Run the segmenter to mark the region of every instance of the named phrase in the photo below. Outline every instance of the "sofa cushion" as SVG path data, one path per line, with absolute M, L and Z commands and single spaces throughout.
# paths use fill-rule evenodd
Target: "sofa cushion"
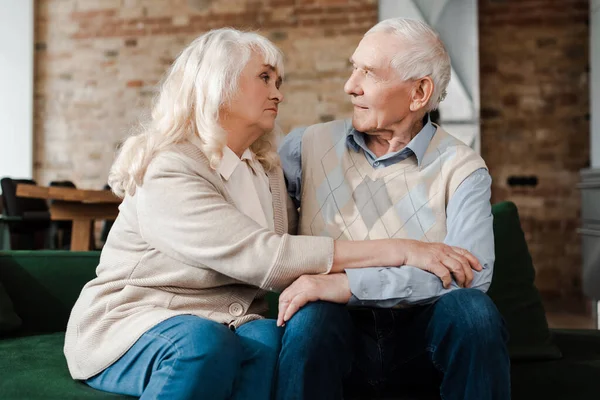
M 95 390 L 80 382 L 72 380 L 69 374 L 63 353 L 64 333 L 50 334 L 0 340 L 0 377 L 0 396 L 3 400 L 20 399 L 34 400 L 39 399 L 107 399 L 132 398 L 107 393 Z
M 522 229 L 521 229 L 518 212 L 514 202 L 502 202 L 494 205 L 492 209 L 494 216 L 494 229 L 496 256 L 492 283 L 488 293 L 504 318 L 509 332 L 509 351 L 512 360 L 528 360 L 557 359 L 561 357 L 561 352 L 553 342 L 548 326 L 540 295 L 534 284 L 535 272 Z
M 21 320 L 14 310 L 12 302 L 5 290 L 1 282 L 0 283 L 0 334 L 3 334 L 11 332 L 17 329 L 21 326 Z
M 547 399 L 595 399 L 600 397 L 600 385 L 596 381 L 600 375 L 600 331 L 590 330 L 554 330 L 554 340 L 562 352 L 563 358 L 559 360 L 553 360 L 529 362 L 513 362 L 511 376 L 512 400 Z
M 95 277 L 95 270 L 99 260 L 99 252 L 38 251 L 8 251 L 0 253 L 0 280 L 4 285 L 16 312 L 23 321 L 22 328 L 18 333 L 33 332 L 46 333 L 64 331 L 73 305 L 78 297 L 83 286 L 89 281 Z

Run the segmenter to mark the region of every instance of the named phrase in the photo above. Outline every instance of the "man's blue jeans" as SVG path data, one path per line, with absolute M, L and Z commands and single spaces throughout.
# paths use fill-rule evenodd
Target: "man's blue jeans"
M 503 320 L 496 307 L 487 295 L 475 289 L 460 289 L 442 296 L 434 304 L 406 309 L 384 309 L 356 310 L 352 314 L 357 331 L 355 368 L 346 388 L 353 393 L 370 396 L 393 393 L 408 393 L 427 387 L 435 389 L 444 400 L 501 400 L 510 399 L 510 363 L 506 344 L 508 337 Z
M 268 400 L 271 396 L 273 377 L 280 349 L 282 329 L 277 327 L 275 320 L 258 320 L 244 324 L 234 332 L 225 325 L 191 315 L 183 315 L 171 318 L 150 329 L 117 361 L 102 372 L 86 381 L 89 386 L 104 391 L 141 397 L 141 399 L 167 399 L 171 400 L 188 399 L 261 399 Z
M 352 321 L 345 305 L 323 302 L 306 303 L 285 325 L 277 373 L 275 397 L 278 400 L 291 400 L 304 399 L 317 400 L 321 399 L 334 400 L 342 398 L 343 378 L 348 376 L 352 368 L 353 352 L 353 330 Z
M 403 309 L 356 309 L 349 312 L 346 308 L 326 303 L 313 303 L 304 308 L 286 324 L 279 364 L 277 399 L 308 399 L 375 398 L 379 395 L 406 394 L 427 388 L 437 397 L 438 392 L 444 400 L 502 400 L 510 398 L 510 363 L 506 346 L 507 334 L 502 317 L 488 295 L 473 289 L 460 289 L 444 295 L 433 304 Z M 343 395 L 341 389 L 344 376 L 346 383 Z M 348 374 L 351 365 L 352 373 Z

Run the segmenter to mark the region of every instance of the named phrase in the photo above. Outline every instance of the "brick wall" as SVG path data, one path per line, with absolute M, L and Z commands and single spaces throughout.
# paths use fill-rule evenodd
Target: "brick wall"
M 344 117 L 352 113 L 342 86 L 349 75 L 350 67 L 347 61 L 364 32 L 377 22 L 377 0 L 41 0 L 36 4 L 35 82 L 35 175 L 41 184 L 54 179 L 71 179 L 80 187 L 101 188 L 105 183 L 116 145 L 124 138 L 141 113 L 148 111 L 158 81 L 179 52 L 196 36 L 212 28 L 231 26 L 244 29 L 258 29 L 277 44 L 286 54 L 286 80 L 283 88 L 286 99 L 282 106 L 279 120 L 285 131 L 295 126 Z M 208 8 L 190 6 L 203 3 L 210 4 Z
M 576 188 L 579 178 L 579 170 L 589 165 L 589 97 L 588 80 L 589 4 L 587 0 L 480 0 L 479 5 L 482 153 L 490 168 L 493 178 L 493 201 L 513 200 L 518 206 L 537 272 L 537 285 L 546 295 L 569 299 L 581 296 L 580 273 L 581 269 L 580 238 L 576 232 L 580 215 L 580 194 Z M 517 177 L 515 187 L 507 184 L 510 177 Z M 537 177 L 537 186 L 526 185 L 535 181 Z

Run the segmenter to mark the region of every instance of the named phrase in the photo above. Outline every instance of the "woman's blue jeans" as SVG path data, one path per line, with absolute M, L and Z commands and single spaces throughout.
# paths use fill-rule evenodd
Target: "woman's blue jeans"
M 140 397 L 144 399 L 167 399 L 171 400 L 194 399 L 270 399 L 274 374 L 280 349 L 282 329 L 277 327 L 275 320 L 258 320 L 247 323 L 233 331 L 224 325 L 210 320 L 190 315 L 181 315 L 169 319 L 148 330 L 121 358 L 102 372 L 86 381 L 89 386 L 103 391 Z

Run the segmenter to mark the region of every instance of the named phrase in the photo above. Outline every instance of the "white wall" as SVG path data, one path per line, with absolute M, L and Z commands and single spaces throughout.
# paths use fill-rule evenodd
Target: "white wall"
M 591 105 L 591 164 L 592 168 L 600 168 L 600 0 L 592 0 L 590 4 L 591 13 L 590 20 L 591 25 L 590 34 L 591 66 L 591 74 L 590 79 L 591 85 L 590 89 Z
M 8 176 L 13 177 L 28 178 L 32 176 L 33 164 L 33 52 L 34 48 L 33 27 L 33 0 L 0 0 L 0 177 Z

